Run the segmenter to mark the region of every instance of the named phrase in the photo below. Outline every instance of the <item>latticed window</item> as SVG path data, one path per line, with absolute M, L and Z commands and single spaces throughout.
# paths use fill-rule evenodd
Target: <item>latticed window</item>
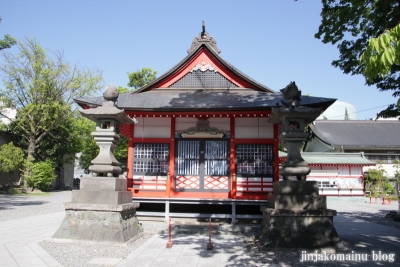
M 236 146 L 236 171 L 238 175 L 251 176 L 273 176 L 273 145 L 259 144 L 243 144 Z
M 188 73 L 183 77 L 169 87 L 174 88 L 237 88 L 238 86 L 230 81 L 220 74 L 220 73 L 208 70 L 205 71 L 197 70 Z
M 199 175 L 199 168 L 200 162 L 199 158 L 200 154 L 200 141 L 181 141 L 177 143 L 177 154 L 176 159 L 177 175 Z
M 133 148 L 134 154 L 133 172 L 137 174 L 165 174 L 168 172 L 169 150 L 169 144 L 158 144 L 156 143 L 152 144 L 148 144 L 136 143 Z

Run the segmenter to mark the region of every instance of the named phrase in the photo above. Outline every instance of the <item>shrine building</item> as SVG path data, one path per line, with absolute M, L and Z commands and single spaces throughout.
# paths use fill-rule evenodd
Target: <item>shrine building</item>
M 121 125 L 120 133 L 128 138 L 127 172 L 128 188 L 132 193 L 133 200 L 142 203 L 158 203 L 165 206 L 155 215 L 168 216 L 174 213 L 169 204 L 225 204 L 232 207 L 232 214 L 225 215 L 234 219 L 236 215 L 236 205 L 260 205 L 265 203 L 267 196 L 272 190 L 272 183 L 279 180 L 279 159 L 278 155 L 279 133 L 278 126 L 268 122 L 271 108 L 281 104 L 283 97 L 281 92 L 276 92 L 246 75 L 220 57 L 220 51 L 217 47 L 215 39 L 206 32 L 203 23 L 203 30 L 193 41 L 186 57 L 167 72 L 145 86 L 131 93 L 121 94 L 117 101 L 117 107 L 125 110 L 126 115 L 139 121 L 133 125 Z M 302 96 L 300 106 L 320 108 L 325 111 L 336 99 L 307 96 Z M 103 97 L 74 99 L 84 109 L 100 106 L 104 100 Z M 175 215 L 194 217 L 196 215 L 181 214 L 177 207 Z M 283 88 L 290 81 L 282 81 Z

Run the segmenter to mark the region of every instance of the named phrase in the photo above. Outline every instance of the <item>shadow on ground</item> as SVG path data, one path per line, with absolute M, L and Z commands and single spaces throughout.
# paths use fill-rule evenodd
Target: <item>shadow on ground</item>
M 42 205 L 50 202 L 48 201 L 41 201 L 35 200 L 28 196 L 15 195 L 7 194 L 1 194 L 0 197 L 0 210 L 13 209 L 14 209 L 18 207 L 29 206 L 33 206 Z

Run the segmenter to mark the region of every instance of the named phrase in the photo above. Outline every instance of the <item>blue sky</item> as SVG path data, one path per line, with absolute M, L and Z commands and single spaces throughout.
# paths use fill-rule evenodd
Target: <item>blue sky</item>
M 365 86 L 363 76 L 352 76 L 343 74 L 341 70 L 331 66 L 332 60 L 337 59 L 339 54 L 335 46 L 324 44 L 313 36 L 318 29 L 322 4 L 317 0 L 250 0 L 205 0 L 201 1 L 183 0 L 107 0 L 1 0 L 0 5 L 0 15 L 3 20 L 0 26 L 0 37 L 7 33 L 20 40 L 26 38 L 35 37 L 42 47 L 52 51 L 63 50 L 66 61 L 88 68 L 96 68 L 102 70 L 105 85 L 112 83 L 118 86 L 126 86 L 128 79 L 127 73 L 146 67 L 156 70 L 160 76 L 185 57 L 193 39 L 201 30 L 201 22 L 205 20 L 207 32 L 214 37 L 221 52 L 220 56 L 254 79 L 276 91 L 284 87 L 291 81 L 295 81 L 302 93 L 322 97 L 334 98 L 355 105 L 357 112 L 357 119 L 367 119 L 373 117 L 388 104 L 396 102 L 389 92 L 380 92 L 374 87 Z M 17 51 L 12 47 L 11 52 Z

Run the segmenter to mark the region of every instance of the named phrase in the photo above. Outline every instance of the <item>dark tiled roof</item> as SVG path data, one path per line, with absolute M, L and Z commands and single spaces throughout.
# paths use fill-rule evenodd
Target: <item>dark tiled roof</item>
M 376 163 L 368 160 L 364 157 L 362 153 L 343 153 L 321 152 L 302 152 L 301 155 L 304 160 L 309 164 L 322 164 L 320 165 L 329 164 L 338 164 L 336 165 L 345 164 L 365 165 L 367 166 L 376 165 Z M 287 158 L 287 153 L 279 151 L 279 158 Z
M 309 164 L 346 164 L 369 165 L 376 165 L 376 163 L 372 162 L 367 159 L 363 157 L 361 153 L 329 153 L 307 152 L 303 152 L 305 153 L 301 153 L 301 155 L 305 161 Z
M 278 93 L 271 93 L 256 91 L 249 89 L 215 90 L 192 90 L 157 89 L 155 90 L 132 94 L 131 93 L 121 94 L 118 99 L 117 106 L 126 110 L 161 111 L 172 111 L 189 110 L 193 111 L 212 110 L 239 110 L 269 109 L 279 103 L 283 98 L 282 94 Z M 333 103 L 336 99 L 303 96 L 300 105 L 315 107 L 322 107 L 326 108 Z M 101 105 L 103 101 L 103 97 L 85 99 L 81 98 L 75 100 L 78 104 L 83 105 L 96 106 Z
M 309 125 L 312 131 L 319 139 L 328 144 L 335 147 L 341 146 L 348 149 L 353 148 L 400 148 L 400 122 L 387 120 L 377 121 L 355 121 L 351 120 L 347 121 L 336 121 L 322 120 L 320 121 L 315 121 L 313 125 Z

